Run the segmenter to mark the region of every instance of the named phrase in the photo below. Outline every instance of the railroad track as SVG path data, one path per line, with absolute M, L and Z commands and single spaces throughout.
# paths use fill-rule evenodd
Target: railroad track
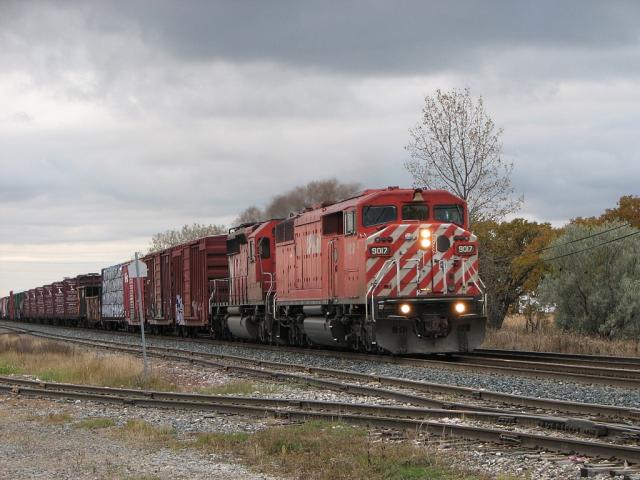
M 478 410 L 506 412 L 504 409 L 496 409 L 495 404 L 580 415 L 598 419 L 623 420 L 629 422 L 640 421 L 640 409 L 538 398 L 413 380 L 295 364 L 260 360 L 232 355 L 197 352 L 183 349 L 153 346 L 148 346 L 147 350 L 150 355 L 169 360 L 184 361 L 205 366 L 226 369 L 253 376 L 297 383 L 360 395 L 374 396 L 415 405 L 446 409 Z M 32 331 L 24 328 L 6 327 L 18 332 L 25 333 L 38 337 L 69 342 L 88 347 L 108 349 L 136 355 L 140 355 L 140 346 L 104 340 L 100 341 L 81 339 L 70 336 Z M 472 399 L 476 404 L 449 401 L 424 396 L 425 393 L 431 395 L 444 395 Z M 360 382 L 356 384 L 345 383 L 345 380 Z M 380 387 L 390 387 L 404 390 L 400 391 Z
M 251 397 L 233 397 L 172 393 L 41 382 L 2 377 L 0 381 L 0 390 L 17 395 L 75 399 L 160 408 L 208 410 L 226 414 L 239 414 L 247 416 L 262 417 L 268 416 L 293 421 L 303 421 L 314 419 L 337 421 L 371 427 L 405 430 L 442 436 L 449 436 L 533 449 L 577 454 L 601 458 L 614 458 L 634 463 L 640 463 L 640 447 L 605 442 L 552 436 L 493 428 L 437 422 L 427 419 L 445 415 L 485 421 L 489 418 L 499 423 L 495 414 L 472 411 L 440 411 L 429 409 L 331 402 L 289 400 Z M 528 422 L 537 422 L 534 417 L 520 416 Z
M 539 379 L 554 379 L 562 381 L 611 386 L 630 389 L 640 389 L 640 358 L 635 364 L 632 357 L 604 357 L 575 355 L 545 354 L 539 355 L 534 352 L 523 352 L 521 356 L 505 350 L 482 350 L 468 354 L 456 354 L 449 356 L 437 356 L 426 358 L 407 357 L 373 354 L 368 354 L 321 349 L 308 349 L 297 347 L 287 347 L 252 343 L 234 342 L 206 339 L 191 339 L 187 341 L 205 344 L 234 346 L 262 350 L 330 356 L 346 359 L 372 361 L 418 367 L 435 367 L 454 371 L 467 370 L 491 374 L 511 375 Z M 108 332 L 120 336 L 132 336 L 137 334 L 122 332 Z M 156 338 L 166 339 L 167 337 L 160 336 Z
M 498 358 L 504 358 L 519 359 L 533 361 L 549 361 L 585 365 L 600 366 L 604 365 L 613 367 L 624 368 L 628 367 L 633 368 L 640 369 L 640 357 L 633 357 L 611 356 L 565 353 L 553 352 L 518 351 L 514 350 L 494 349 L 475 349 L 471 355 Z

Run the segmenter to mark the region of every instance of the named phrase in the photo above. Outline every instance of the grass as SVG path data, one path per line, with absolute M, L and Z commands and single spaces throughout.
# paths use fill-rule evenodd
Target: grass
M 58 342 L 17 335 L 0 336 L 0 375 L 27 374 L 36 376 L 44 381 L 60 382 L 120 387 L 134 387 L 167 390 L 176 387 L 153 373 L 144 382 L 142 362 L 138 359 L 127 355 L 99 354 L 87 351 Z
M 125 425 L 120 428 L 118 432 L 118 436 L 139 445 L 158 447 L 178 447 L 175 429 L 165 426 L 157 427 L 143 420 L 136 419 L 127 421 Z
M 116 425 L 115 420 L 107 417 L 96 417 L 92 418 L 87 418 L 80 421 L 74 424 L 74 427 L 80 429 L 94 430 L 99 429 L 112 427 Z
M 373 441 L 366 429 L 338 423 L 313 421 L 300 425 L 267 428 L 253 434 L 237 433 L 226 434 L 212 433 L 199 435 L 191 446 L 206 452 L 224 453 L 232 455 L 260 472 L 273 473 L 312 480 L 346 479 L 363 480 L 414 480 L 422 479 L 445 480 L 479 479 L 483 477 L 465 473 L 442 464 L 434 453 L 406 441 L 399 442 Z
M 44 381 L 97 385 L 113 387 L 141 388 L 165 391 L 194 391 L 194 388 L 176 384 L 153 372 L 145 382 L 143 378 L 143 367 L 140 359 L 127 355 L 96 353 L 58 342 L 13 334 L 0 336 L 0 375 L 17 375 L 26 374 L 35 376 Z M 281 392 L 285 387 L 279 384 L 241 380 L 235 380 L 221 385 L 209 386 L 195 389 L 196 393 L 212 395 L 250 395 L 256 393 L 265 395 Z
M 298 425 L 272 427 L 253 433 L 205 433 L 189 439 L 178 439 L 174 429 L 167 427 L 158 427 L 142 420 L 132 420 L 115 431 L 116 436 L 137 445 L 144 445 L 151 448 L 192 449 L 208 454 L 212 453 L 230 457 L 259 472 L 299 479 L 318 480 L 486 480 L 487 476 L 470 473 L 451 466 L 452 459 L 441 460 L 434 450 L 406 441 L 384 441 L 372 438 L 367 429 L 339 423 L 313 421 Z
M 607 338 L 598 336 L 590 336 L 561 330 L 555 324 L 552 317 L 543 318 L 538 329 L 534 331 L 527 330 L 525 318 L 521 315 L 514 315 L 506 318 L 500 330 L 487 329 L 487 335 L 481 348 L 491 348 L 513 350 L 522 350 L 601 355 L 630 356 L 639 356 L 639 342 L 635 340 L 611 340 Z

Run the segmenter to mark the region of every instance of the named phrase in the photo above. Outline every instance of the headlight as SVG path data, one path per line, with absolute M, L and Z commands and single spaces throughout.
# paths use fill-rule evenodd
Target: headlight
M 430 230 L 425 228 L 426 229 L 420 229 L 419 236 L 422 239 L 429 239 L 431 236 L 431 234 Z
M 420 248 L 424 250 L 429 249 L 431 246 L 431 240 L 428 238 L 421 238 L 420 241 Z
M 464 313 L 466 310 L 466 306 L 465 304 L 461 302 L 457 302 L 454 306 L 455 311 L 460 314 Z
M 410 313 L 411 311 L 411 307 L 410 305 L 405 303 L 400 305 L 400 312 L 405 315 Z

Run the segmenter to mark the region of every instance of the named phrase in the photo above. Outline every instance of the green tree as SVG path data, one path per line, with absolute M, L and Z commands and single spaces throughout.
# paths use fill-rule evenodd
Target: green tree
M 496 328 L 500 328 L 508 311 L 523 293 L 534 293 L 547 268 L 540 256 L 540 250 L 547 246 L 556 233 L 550 224 L 531 222 L 521 218 L 517 218 L 508 222 L 500 222 L 491 221 L 477 222 L 474 226 L 474 233 L 478 236 L 479 248 L 480 275 L 487 287 L 487 310 L 489 326 Z
M 640 231 L 630 226 L 616 227 L 624 224 L 607 222 L 600 225 L 572 224 L 566 227 L 564 233 L 552 243 L 553 249 L 546 251 L 544 257 L 551 267 L 551 272 L 541 283 L 540 292 L 542 301 L 556 304 L 556 323 L 563 328 L 590 334 L 599 334 L 614 338 L 621 338 L 631 335 L 637 338 L 640 333 L 640 238 Z

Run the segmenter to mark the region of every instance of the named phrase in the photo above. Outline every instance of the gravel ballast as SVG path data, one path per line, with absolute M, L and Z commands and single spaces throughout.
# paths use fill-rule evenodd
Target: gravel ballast
M 312 349 L 308 352 L 288 352 L 257 349 L 241 345 L 222 345 L 171 337 L 166 338 L 152 337 L 147 339 L 149 345 L 178 348 L 207 353 L 235 355 L 259 360 L 291 364 L 311 365 L 317 367 L 354 371 L 362 373 L 453 385 L 533 397 L 640 408 L 640 391 L 636 390 L 553 380 L 534 379 L 510 375 L 477 373 L 470 371 L 452 371 L 447 368 L 406 366 L 381 361 L 353 360 L 340 358 L 340 352 L 336 352 L 335 356 L 313 354 Z M 107 332 L 81 329 L 63 329 L 49 326 L 26 324 L 11 324 L 48 333 L 59 333 L 94 340 L 108 340 L 139 345 L 139 337 L 135 336 L 112 335 Z

